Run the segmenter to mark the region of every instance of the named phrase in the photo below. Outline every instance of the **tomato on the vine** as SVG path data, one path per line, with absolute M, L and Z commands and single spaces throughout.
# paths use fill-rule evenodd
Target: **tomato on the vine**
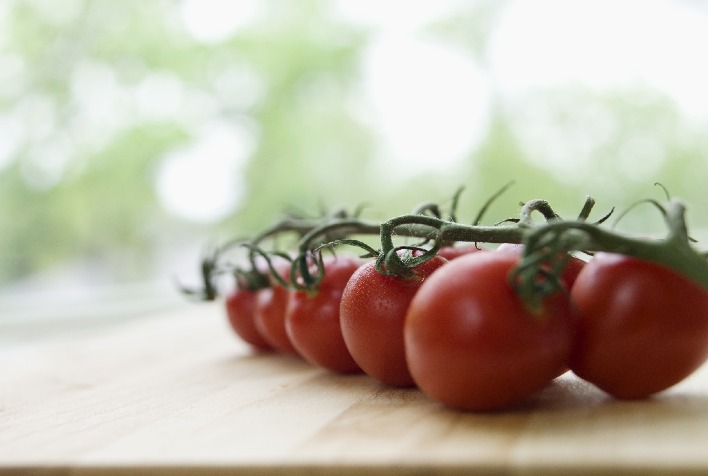
M 349 279 L 361 264 L 361 259 L 340 256 L 324 260 L 325 274 L 315 291 L 295 291 L 291 294 L 286 311 L 286 330 L 297 352 L 310 362 L 338 373 L 352 373 L 361 371 L 345 345 L 340 324 L 340 304 L 342 293 Z
M 531 311 L 518 296 L 508 277 L 519 261 L 519 255 L 484 251 L 455 259 L 432 274 L 422 285 L 412 300 L 405 320 L 404 335 L 408 365 L 415 382 L 423 392 L 439 402 L 455 408 L 479 411 L 499 410 L 519 403 L 549 383 L 566 363 L 571 349 L 573 310 L 565 294 L 557 293 L 544 299 L 538 309 Z
M 384 383 L 402 387 L 415 385 L 406 364 L 403 337 L 404 321 L 409 304 L 418 289 L 429 275 L 449 261 L 439 256 L 435 257 L 413 268 L 414 276 L 406 278 L 385 275 L 377 271 L 375 261 L 365 263 L 353 274 L 343 292 L 340 308 L 342 332 L 346 344 L 353 358 L 365 373 Z
M 578 275 L 587 262 L 573 255 L 566 255 L 567 260 L 562 272 L 561 277 L 565 289 L 569 292 L 573 285 Z M 496 252 L 522 255 L 524 251 L 524 244 L 508 243 L 503 243 L 498 247 L 496 248 Z M 548 270 L 549 266 L 543 266 Z
M 291 291 L 284 287 L 271 277 L 271 286 L 263 288 L 258 291 L 254 316 L 255 326 L 267 342 L 274 348 L 284 353 L 297 354 L 296 350 L 287 334 L 285 326 L 285 316 L 288 303 L 291 296 Z M 288 262 L 281 261 L 275 264 L 276 271 L 286 282 L 289 276 L 290 266 Z
M 617 398 L 635 399 L 644 398 L 673 386 L 688 376 L 708 359 L 708 291 L 671 269 L 648 261 L 617 254 L 597 253 L 579 275 L 571 292 L 571 298 L 578 311 L 579 317 L 570 367 L 577 375 Z
M 452 260 L 470 253 L 474 253 L 483 250 L 475 243 L 466 243 L 464 244 L 459 244 L 444 246 L 439 249 L 437 253 L 439 257 L 440 256 L 448 260 Z
M 255 324 L 254 318 L 257 298 L 259 291 L 255 291 L 244 288 L 237 288 L 226 297 L 225 302 L 226 311 L 229 324 L 233 331 L 238 336 L 244 341 L 256 349 L 261 350 L 271 350 L 272 346 L 268 342 L 258 330 Z

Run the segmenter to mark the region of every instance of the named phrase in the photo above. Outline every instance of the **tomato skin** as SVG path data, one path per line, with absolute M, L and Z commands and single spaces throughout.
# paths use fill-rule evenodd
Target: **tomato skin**
M 353 373 L 361 371 L 346 347 L 342 334 L 340 323 L 340 304 L 342 293 L 350 277 L 362 263 L 359 259 L 340 256 L 325 261 L 325 274 L 315 293 L 300 291 L 293 292 L 289 300 L 285 320 L 287 333 L 298 353 L 311 363 L 338 373 Z
M 544 300 L 542 310 L 533 315 L 518 297 L 509 282 L 508 276 L 519 260 L 519 255 L 484 251 L 457 258 L 438 270 L 425 281 L 412 300 L 405 320 L 404 337 L 409 368 L 419 388 L 430 397 L 453 408 L 477 411 L 491 411 L 503 409 L 519 403 L 551 381 L 568 359 L 571 348 L 573 312 L 567 297 L 559 293 Z
M 579 275 L 571 292 L 571 298 L 578 310 L 579 317 L 570 367 L 577 375 L 617 398 L 628 399 L 644 398 L 673 386 L 685 378 L 705 362 L 708 357 L 708 291 L 672 270 L 657 264 L 617 254 L 597 253 Z
M 289 300 L 291 297 L 292 292 L 281 285 L 271 278 L 271 287 L 262 288 L 258 292 L 254 317 L 255 325 L 257 329 L 267 342 L 275 349 L 281 352 L 292 354 L 297 354 L 296 350 L 287 334 L 285 326 L 285 316 Z M 289 263 L 278 263 L 275 268 L 283 278 L 288 278 L 290 269 Z
M 500 252 L 514 253 L 518 254 L 522 254 L 524 250 L 524 245 L 519 243 L 502 243 L 497 247 L 495 251 Z
M 437 255 L 442 257 L 448 260 L 452 260 L 459 257 L 470 253 L 474 253 L 483 250 L 480 248 L 478 248 L 477 244 L 473 243 L 462 244 L 449 246 L 444 246 L 439 249 Z
M 411 278 L 401 278 L 393 276 L 387 276 L 377 271 L 375 261 L 368 262 L 358 268 L 349 280 L 343 292 L 340 308 L 340 316 L 343 338 L 352 356 L 362 370 L 370 376 L 382 382 L 393 386 L 404 387 L 413 386 L 414 382 L 407 365 L 404 347 L 403 334 L 404 321 L 408 307 L 414 295 L 427 277 L 436 270 L 447 263 L 447 259 L 437 256 L 413 268 L 415 276 Z
M 256 349 L 263 351 L 272 350 L 272 347 L 258 330 L 255 324 L 254 316 L 255 312 L 258 291 L 253 291 L 246 289 L 237 289 L 226 297 L 225 304 L 228 321 L 231 328 L 238 337 Z

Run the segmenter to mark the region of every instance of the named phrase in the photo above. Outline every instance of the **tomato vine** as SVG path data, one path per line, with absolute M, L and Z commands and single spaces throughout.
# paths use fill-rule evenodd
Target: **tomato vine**
M 687 229 L 685 203 L 667 196 L 666 204 L 646 200 L 660 211 L 668 231 L 659 239 L 636 238 L 604 225 L 615 209 L 590 222 L 595 200 L 588 196 L 575 218 L 562 218 L 546 200 L 534 199 L 521 204 L 518 217 L 507 218 L 490 225 L 481 224 L 484 214 L 510 183 L 485 202 L 471 223 L 459 222 L 457 210 L 463 189 L 454 193 L 448 209 L 428 201 L 408 212 L 377 223 L 340 209 L 319 217 L 289 216 L 248 239 L 238 238 L 205 250 L 200 263 L 201 288 L 181 288 L 187 296 L 201 301 L 220 298 L 219 277 L 231 274 L 237 289 L 226 296 L 232 328 L 256 350 L 293 352 L 316 365 L 344 374 L 361 370 L 389 385 L 415 385 L 434 399 L 456 408 L 485 411 L 514 405 L 567 369 L 619 398 L 641 398 L 670 387 L 689 375 L 708 358 L 708 253 L 697 248 Z M 614 357 L 631 360 L 633 353 L 646 353 L 627 367 L 607 364 Z M 345 248 L 359 251 L 359 257 L 340 256 Z M 642 335 L 629 336 L 639 324 L 645 329 Z M 488 379 L 496 364 L 502 366 L 493 380 Z M 685 338 L 680 355 L 672 350 Z M 624 285 L 622 296 L 613 290 Z M 484 244 L 499 245 L 497 252 Z M 666 315 L 672 306 L 676 315 Z

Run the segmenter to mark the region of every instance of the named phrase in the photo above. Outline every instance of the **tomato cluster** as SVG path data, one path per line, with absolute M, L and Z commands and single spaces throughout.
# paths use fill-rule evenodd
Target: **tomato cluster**
M 276 351 L 297 355 L 311 363 L 337 373 L 365 373 L 384 384 L 399 387 L 417 387 L 429 397 L 451 408 L 474 411 L 498 411 L 518 405 L 568 370 L 618 399 L 641 399 L 662 391 L 685 379 L 708 359 L 708 276 L 704 255 L 693 255 L 676 238 L 657 244 L 638 243 L 602 232 L 587 223 L 557 223 L 557 216 L 548 212 L 550 222 L 535 234 L 525 225 L 503 231 L 517 244 L 506 242 L 496 248 L 481 248 L 475 243 L 439 245 L 439 235 L 434 246 L 391 248 L 382 224 L 382 250 L 371 250 L 369 260 L 339 254 L 324 258 L 303 245 L 303 260 L 284 260 L 269 264 L 270 285 L 254 289 L 241 285 L 225 297 L 228 320 L 236 334 L 258 351 Z M 577 243 L 596 249 L 582 259 L 570 251 Z M 563 241 L 567 229 L 584 232 L 581 241 L 576 233 Z M 430 223 L 430 219 L 414 216 L 414 223 Z M 490 230 L 470 228 L 479 237 Z M 439 228 L 448 231 L 452 225 L 445 221 Z M 351 220 L 338 224 L 351 230 Z M 683 263 L 679 266 L 666 265 L 676 259 Z
M 386 384 L 399 387 L 416 386 L 432 398 L 454 408 L 478 411 L 500 410 L 518 404 L 569 369 L 617 398 L 644 398 L 676 384 L 696 370 L 708 357 L 708 291 L 669 269 L 623 255 L 600 253 L 587 262 L 571 257 L 562 276 L 565 289 L 545 298 L 539 307 L 531 309 L 519 298 L 509 277 L 522 256 L 503 247 L 498 251 L 469 249 L 459 256 L 443 253 L 413 268 L 413 277 L 390 276 L 377 271 L 374 261 L 363 262 L 346 256 L 326 260 L 324 278 L 316 291 L 290 291 L 279 285 L 257 291 L 238 290 L 226 299 L 230 321 L 238 335 L 257 349 L 293 352 L 314 364 L 339 373 L 363 372 Z M 273 314 L 269 332 L 261 323 L 264 312 Z

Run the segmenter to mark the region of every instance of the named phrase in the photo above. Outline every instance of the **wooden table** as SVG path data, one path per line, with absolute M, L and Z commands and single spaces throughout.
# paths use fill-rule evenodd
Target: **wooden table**
M 567 374 L 516 411 L 493 414 L 462 413 L 446 409 L 412 389 L 403 390 L 386 387 L 365 376 L 338 376 L 287 356 L 254 354 L 229 333 L 220 307 L 210 304 L 185 307 L 79 330 L 29 333 L 0 327 L 0 474 L 226 474 L 238 469 L 238 474 L 363 474 L 436 475 L 459 474 L 708 474 L 708 371 L 706 367 L 675 388 L 649 401 L 618 402 Z

